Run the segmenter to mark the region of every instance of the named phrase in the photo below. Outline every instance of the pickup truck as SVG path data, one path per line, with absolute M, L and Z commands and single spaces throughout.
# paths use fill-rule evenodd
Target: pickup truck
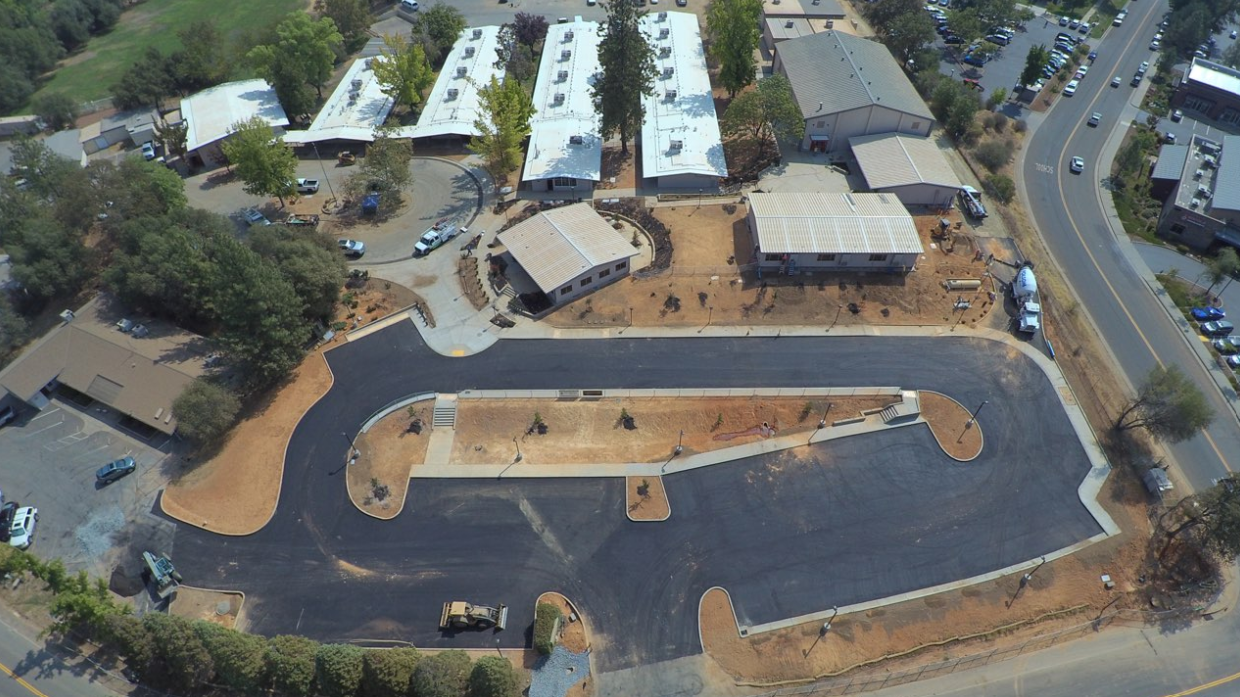
M 421 257 L 427 255 L 450 240 L 458 234 L 457 226 L 446 219 L 441 219 L 425 231 L 415 245 L 413 257 Z
M 968 213 L 971 216 L 976 219 L 983 219 L 987 217 L 987 213 L 984 206 L 981 201 L 981 194 L 977 190 L 970 186 L 964 186 L 958 194 L 961 205 Z
M 315 179 L 298 178 L 296 181 L 296 188 L 298 193 L 307 194 L 317 193 L 319 189 L 319 181 Z
M 318 215 L 305 215 L 291 214 L 282 222 L 289 226 L 306 226 L 313 227 L 318 225 L 320 219 Z

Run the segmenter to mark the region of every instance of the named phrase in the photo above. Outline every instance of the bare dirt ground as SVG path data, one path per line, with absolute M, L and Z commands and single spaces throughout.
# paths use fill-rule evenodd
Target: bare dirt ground
M 347 483 L 350 499 L 362 511 L 381 519 L 391 519 L 401 512 L 408 491 L 410 466 L 424 462 L 430 435 L 430 401 L 412 405 L 413 416 L 406 410 L 399 410 L 385 417 L 367 432 L 358 436 L 354 444 L 360 455 L 356 463 L 348 468 Z M 421 421 L 421 432 L 416 434 L 411 427 L 415 418 Z
M 557 592 L 546 592 L 538 598 L 537 603 L 547 603 L 557 606 L 563 614 L 564 619 L 558 644 L 575 653 L 579 653 L 590 648 L 590 643 L 587 629 L 581 616 L 579 614 L 576 621 L 569 622 L 570 614 L 577 612 L 565 596 Z
M 639 167 L 635 156 L 636 150 L 631 143 L 628 155 L 622 155 L 619 144 L 610 144 L 603 147 L 601 173 L 602 178 L 596 189 L 636 189 Z
M 201 619 L 229 628 L 235 628 L 245 598 L 237 592 L 223 592 L 182 586 L 177 590 L 176 597 L 168 608 L 171 614 L 193 620 Z M 220 608 L 226 608 L 227 612 L 219 613 Z
M 640 462 L 659 462 L 670 458 L 683 430 L 683 455 L 711 451 L 783 434 L 812 431 L 830 402 L 830 421 L 857 416 L 864 410 L 882 407 L 894 400 L 890 397 L 775 398 L 748 398 L 710 398 L 606 399 L 594 401 L 561 401 L 552 399 L 508 400 L 461 400 L 458 404 L 456 435 L 450 461 L 455 464 L 493 464 L 512 461 L 516 454 L 513 439 L 518 439 L 524 464 L 578 464 Z M 541 435 L 535 425 L 537 414 L 547 431 Z M 623 411 L 631 417 L 631 424 L 622 422 Z
M 961 460 L 971 460 L 979 455 L 983 445 L 983 437 L 980 421 L 971 421 L 971 413 L 956 401 L 938 393 L 921 391 L 919 395 L 921 415 L 926 421 L 940 446 L 949 456 Z
M 625 278 L 549 315 L 547 322 L 560 327 L 611 325 L 670 326 L 811 324 L 818 325 L 977 325 L 996 304 L 991 300 L 992 282 L 985 277 L 986 258 L 977 259 L 977 244 L 966 228 L 955 230 L 960 214 L 955 209 L 944 214 L 950 229 L 946 240 L 931 238 L 939 226 L 940 215 L 914 216 L 926 251 L 915 270 L 906 275 L 839 273 L 757 278 L 755 271 L 740 271 L 737 267 L 751 262 L 752 244 L 745 222 L 746 206 L 733 204 L 654 208 L 654 215 L 671 228 L 674 247 L 671 271 L 653 278 Z M 943 284 L 948 279 L 982 279 L 983 287 L 976 291 L 948 291 Z M 969 310 L 954 310 L 957 300 L 970 302 Z
M 742 639 L 724 592 L 712 591 L 702 601 L 700 619 L 705 652 L 738 682 L 762 684 L 835 675 L 886 658 L 881 668 L 884 672 L 985 651 L 999 646 L 1019 644 L 1033 636 L 1092 621 L 1107 604 L 1119 597 L 1113 608 L 1142 606 L 1137 579 L 1148 533 L 1143 519 L 1134 519 L 1130 514 L 1144 515 L 1139 505 L 1134 506 L 1126 484 L 1111 481 L 1102 496 L 1126 533 L 1092 546 L 1075 555 L 1050 562 L 1037 571 L 1025 589 L 1019 590 L 1020 574 L 937 595 L 836 618 L 828 635 L 817 643 L 821 620 Z M 1108 573 L 1116 583 L 1115 590 L 1107 591 L 1099 577 Z
M 633 520 L 646 521 L 664 521 L 670 516 L 670 506 L 661 477 L 626 477 L 626 498 L 628 517 Z
M 174 477 L 160 499 L 165 513 L 183 522 L 226 535 L 249 535 L 264 526 L 274 512 L 279 496 L 286 444 L 301 417 L 332 385 L 332 377 L 322 354 L 344 340 L 338 336 L 310 353 L 286 380 L 243 411 L 238 423 L 214 451 L 204 455 L 191 455 L 172 465 Z M 373 277 L 364 288 L 352 290 L 357 309 L 343 305 L 338 306 L 338 320 L 357 326 L 412 303 L 417 296 L 411 290 Z M 364 321 L 353 316 L 358 312 L 363 313 Z

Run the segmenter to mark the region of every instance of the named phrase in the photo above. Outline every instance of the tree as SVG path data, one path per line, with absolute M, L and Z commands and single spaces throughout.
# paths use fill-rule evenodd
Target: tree
M 56 92 L 41 95 L 33 100 L 32 107 L 38 117 L 53 131 L 65 130 L 74 127 L 77 116 L 78 105 L 72 98 L 63 93 Z
M 1015 195 L 1015 185 L 1011 178 L 1004 175 L 996 174 L 992 174 L 986 178 L 984 187 L 987 192 L 996 199 L 1003 203 L 1010 203 Z
M 267 648 L 266 642 L 262 637 L 237 631 L 207 621 L 199 620 L 192 623 L 195 633 L 210 655 L 219 681 L 241 694 L 257 694 L 265 688 L 264 658 Z
M 365 652 L 360 697 L 390 697 L 408 694 L 412 675 L 422 656 L 415 648 L 395 648 L 384 650 L 373 650 Z
M 1221 57 L 1221 62 L 1235 69 L 1240 69 L 1240 42 L 1230 44 Z
M 628 155 L 628 143 L 640 129 L 644 119 L 642 97 L 653 94 L 655 80 L 658 74 L 655 64 L 655 53 L 641 29 L 640 20 L 644 15 L 632 0 L 601 0 L 600 4 L 607 13 L 607 19 L 600 25 L 599 32 L 601 38 L 598 50 L 601 74 L 590 88 L 595 108 L 600 114 L 600 129 L 602 137 L 606 139 L 618 134 L 621 142 L 621 154 Z
M 882 27 L 883 42 L 902 63 L 911 59 L 916 52 L 932 43 L 935 37 L 934 25 L 925 11 L 899 15 Z
M 272 128 L 258 115 L 232 126 L 233 133 L 223 144 L 222 149 L 241 181 L 245 192 L 254 195 L 278 197 L 283 207 L 285 198 L 294 194 L 297 159 L 295 154 L 276 137 Z
M 423 92 L 433 84 L 435 77 L 422 45 L 409 43 L 402 35 L 384 35 L 384 48 L 373 65 L 375 76 L 384 94 L 392 98 L 395 104 L 407 106 L 410 110 L 423 101 Z
M 176 33 L 183 47 L 168 56 L 166 64 L 171 87 L 182 97 L 223 82 L 231 70 L 225 57 L 226 40 L 214 22 L 198 20 Z
M 521 44 L 533 49 L 546 38 L 549 28 L 549 22 L 545 16 L 523 12 L 517 12 L 514 17 L 512 27 L 515 40 Z
M 9 358 L 24 344 L 28 337 L 29 329 L 27 321 L 14 308 L 8 296 L 5 294 L 0 296 L 0 364 L 7 364 Z
M 504 183 L 509 173 L 519 166 L 522 156 L 522 142 L 531 133 L 530 120 L 534 112 L 532 101 L 518 81 L 514 79 L 507 80 L 501 83 L 493 75 L 489 83 L 478 88 L 479 109 L 474 124 L 480 135 L 472 137 L 468 146 L 471 151 L 483 158 L 484 166 L 498 186 Z
M 177 432 L 189 440 L 200 444 L 214 441 L 223 435 L 233 424 L 241 406 L 238 398 L 225 388 L 199 377 L 187 387 L 174 401 L 172 406 L 177 422 Z
M 272 686 L 277 693 L 291 697 L 309 697 L 314 694 L 315 687 L 317 642 L 301 636 L 279 635 L 269 640 L 264 660 L 266 671 L 272 682 Z
M 759 159 L 764 154 L 770 141 L 798 141 L 804 137 L 804 121 L 802 113 L 794 98 L 789 81 L 783 75 L 774 75 L 758 82 L 756 89 L 740 94 L 729 106 L 721 122 L 721 131 L 727 137 L 740 136 L 756 141 Z
M 366 191 L 376 191 L 386 196 L 387 205 L 396 205 L 401 199 L 401 192 L 412 184 L 413 178 L 410 166 L 413 154 L 412 144 L 409 139 L 394 137 L 382 130 L 378 130 L 373 143 L 368 146 L 365 157 L 356 174 L 352 175 L 344 187 L 356 196 Z
M 317 0 L 315 7 L 317 12 L 331 19 L 335 24 L 342 36 L 347 50 L 351 52 L 358 50 L 367 41 L 369 28 L 375 22 L 370 10 L 370 4 L 365 0 Z
M 1217 481 L 1211 488 L 1183 499 L 1163 516 L 1170 515 L 1179 523 L 1168 532 L 1158 555 L 1159 562 L 1164 559 L 1173 542 L 1186 533 L 1196 533 L 1196 543 L 1206 555 L 1229 563 L 1235 560 L 1240 553 L 1240 477 L 1231 474 Z M 1160 528 L 1163 521 L 1160 517 Z
M 960 37 L 967 45 L 985 35 L 987 27 L 979 16 L 976 8 L 970 7 L 948 11 L 949 25 L 953 34 Z
M 130 610 L 113 599 L 106 582 L 101 579 L 91 580 L 83 570 L 74 576 L 68 576 L 60 560 L 55 560 L 43 567 L 41 575 L 55 594 L 48 610 L 55 621 L 48 631 L 63 634 L 75 629 L 85 629 L 90 634 L 105 631 L 109 623 L 109 617 L 128 614 Z
M 209 682 L 214 673 L 214 665 L 210 655 L 201 641 L 195 633 L 189 620 L 181 617 L 152 611 L 143 616 L 143 626 L 151 637 L 155 650 L 153 670 L 158 676 L 158 682 L 179 690 L 188 691 L 196 689 Z
M 987 99 L 986 103 L 987 109 L 994 110 L 1000 106 L 1006 99 L 1008 94 L 1006 88 L 996 88 Z
M 156 654 L 156 648 L 151 634 L 147 632 L 141 619 L 129 614 L 118 614 L 107 617 L 101 635 L 112 645 L 118 647 L 128 669 L 134 673 L 139 680 L 149 681 L 151 677 L 151 670 Z
M 28 190 L 31 194 L 40 198 L 52 198 L 56 197 L 62 184 L 70 177 L 80 172 L 79 164 L 53 152 L 44 142 L 22 135 L 12 141 L 11 150 L 12 167 L 16 171 L 21 171 Z
M 90 272 L 94 255 L 83 245 L 80 233 L 70 229 L 47 217 L 37 217 L 26 222 L 22 229 L 6 231 L 6 246 L 12 260 L 12 277 L 21 284 L 25 293 L 38 301 L 44 301 L 78 292 Z
M 200 211 L 188 211 L 170 216 L 145 216 L 123 222 L 117 227 L 111 263 L 103 275 L 104 284 L 129 306 L 169 318 L 178 325 L 206 332 L 214 325 L 216 318 L 210 304 L 210 291 L 217 271 L 208 254 L 211 237 L 232 234 L 224 226 L 207 218 L 210 214 Z
M 343 42 L 343 37 L 330 17 L 313 18 L 304 12 L 292 12 L 276 28 L 276 42 L 257 46 L 250 51 L 249 57 L 260 73 L 275 87 L 277 82 L 270 78 L 287 79 L 292 75 L 298 76 L 307 84 L 315 89 L 318 97 L 322 99 L 322 89 L 331 76 L 336 57 L 336 51 Z
M 1206 272 L 1212 283 L 1207 290 L 1205 295 L 1209 296 L 1215 286 L 1227 278 L 1234 276 L 1240 267 L 1240 260 L 1234 247 L 1224 246 L 1217 254 L 1206 262 Z
M 424 657 L 419 661 L 412 674 L 411 683 L 412 697 L 459 697 L 465 694 L 469 684 L 471 662 L 468 654 L 459 650 L 451 650 L 441 653 Z
M 1044 68 L 1047 64 L 1050 57 L 1049 52 L 1045 45 L 1039 44 L 1030 48 L 1027 54 L 1025 64 L 1020 77 L 1020 81 L 1021 85 L 1034 85 L 1041 76 Z
M 424 47 L 425 54 L 433 65 L 439 66 L 446 52 L 457 40 L 468 25 L 461 11 L 454 6 L 438 2 L 428 8 L 424 6 L 414 20 L 411 35 L 416 43 L 420 43 Z
M 321 644 L 316 655 L 316 672 L 320 693 L 325 697 L 355 697 L 359 690 L 363 674 L 364 650 L 354 645 L 330 644 Z
M 984 166 L 993 173 L 1000 169 L 1010 161 L 1014 152 L 1014 145 L 1011 140 L 999 139 L 991 139 L 979 145 L 974 151 L 975 158 Z
M 111 87 L 113 102 L 117 108 L 124 110 L 146 107 L 159 107 L 161 99 L 172 91 L 172 80 L 170 76 L 167 58 L 156 47 L 148 47 L 140 59 L 128 68 L 119 81 Z
M 346 274 L 346 268 L 335 239 L 322 232 L 301 232 L 288 226 L 272 225 L 255 230 L 251 240 L 251 248 L 262 258 L 275 266 L 284 278 L 291 283 L 301 303 L 302 316 L 309 321 L 329 320 L 339 298 L 341 284 Z
M 707 7 L 707 27 L 710 38 L 710 55 L 719 65 L 718 81 L 728 92 L 730 98 L 743 88 L 753 83 L 755 76 L 755 54 L 761 37 L 759 32 L 760 18 L 763 5 L 761 0 L 713 0 Z
M 1143 428 L 1156 438 L 1174 443 L 1186 440 L 1208 426 L 1214 419 L 1214 410 L 1207 402 L 1203 393 L 1177 365 L 1155 367 L 1147 376 L 1135 399 L 1129 402 L 1116 420 L 1114 428 L 1119 431 Z
M 973 124 L 975 115 L 982 104 L 974 91 L 965 87 L 962 83 L 954 81 L 943 81 L 936 88 L 930 100 L 931 108 L 943 123 L 948 134 L 958 142 L 964 138 Z
M 161 117 L 155 125 L 155 132 L 157 140 L 164 144 L 168 152 L 177 157 L 183 157 L 187 151 L 187 144 L 188 124 L 183 120 L 176 123 L 169 123 Z
M 520 693 L 520 684 L 517 674 L 508 660 L 498 656 L 483 656 L 474 665 L 469 677 L 469 697 L 517 697 Z
M 880 32 L 899 17 L 909 14 L 920 13 L 925 14 L 922 3 L 917 0 L 879 0 L 864 6 L 867 19 Z

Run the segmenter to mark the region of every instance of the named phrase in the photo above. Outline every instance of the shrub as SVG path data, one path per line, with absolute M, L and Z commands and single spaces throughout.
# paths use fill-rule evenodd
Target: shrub
M 237 397 L 225 388 L 198 377 L 173 401 L 173 410 L 178 422 L 177 430 L 180 435 L 197 444 L 207 443 L 215 440 L 224 434 L 233 424 L 241 405 Z
M 212 658 L 219 681 L 243 694 L 255 694 L 262 690 L 265 670 L 264 657 L 266 650 L 266 642 L 262 637 L 233 630 L 207 621 L 199 620 L 192 627 Z
M 281 635 L 270 639 L 264 659 L 266 670 L 275 691 L 289 697 L 307 697 L 315 692 L 315 660 L 318 644 L 312 640 L 304 637 L 287 635 Z
M 1008 203 L 1014 198 L 1015 192 L 1015 185 L 1011 178 L 1004 175 L 993 174 L 988 176 L 985 182 L 984 187 L 987 192 L 996 199 L 1003 203 Z
M 1009 121 L 1009 119 L 1005 114 L 999 113 L 995 113 L 993 118 L 992 127 L 996 132 L 1000 133 L 1004 132 Z
M 213 659 L 193 629 L 191 622 L 184 618 L 151 611 L 143 616 L 143 626 L 151 637 L 155 650 L 153 665 L 157 683 L 163 686 L 186 692 L 197 689 L 212 679 L 215 673 Z
M 996 172 L 1010 161 L 1014 150 L 1013 144 L 1009 140 L 991 139 L 978 146 L 974 151 L 975 158 L 991 172 Z
M 421 654 L 414 648 L 396 648 L 384 650 L 370 650 L 365 653 L 361 689 L 361 697 L 393 697 L 406 694 L 409 690 L 412 675 L 421 659 Z
M 337 644 L 324 644 L 319 646 L 316 656 L 316 673 L 320 693 L 326 697 L 355 697 L 358 693 L 363 673 L 364 650 L 357 646 Z
M 462 651 L 453 650 L 422 658 L 413 671 L 410 685 L 413 697 L 460 697 L 466 694 L 469 683 L 471 664 L 469 656 Z
M 533 636 L 534 646 L 540 654 L 549 655 L 553 650 L 555 643 L 554 634 L 558 624 L 564 615 L 557 606 L 547 603 L 539 603 L 536 608 Z
M 517 697 L 521 691 L 517 675 L 510 662 L 503 658 L 496 656 L 484 656 L 475 663 L 469 679 L 469 697 Z

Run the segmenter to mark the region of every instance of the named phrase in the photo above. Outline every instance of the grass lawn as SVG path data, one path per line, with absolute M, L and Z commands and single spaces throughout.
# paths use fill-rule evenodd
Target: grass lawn
M 147 0 L 123 13 L 120 20 L 110 33 L 91 38 L 83 50 L 68 57 L 59 64 L 51 79 L 36 94 L 61 91 L 82 103 L 108 97 L 110 88 L 150 45 L 168 53 L 180 46 L 175 32 L 200 19 L 214 20 L 223 35 L 231 38 L 248 29 L 259 29 L 277 21 L 289 12 L 307 7 L 305 0 Z

